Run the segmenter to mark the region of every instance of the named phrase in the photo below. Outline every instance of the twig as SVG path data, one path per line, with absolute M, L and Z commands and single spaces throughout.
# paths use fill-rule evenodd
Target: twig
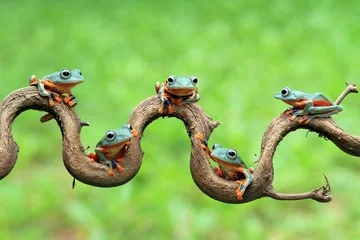
M 350 84 L 347 82 L 345 82 L 346 86 L 345 90 L 341 93 L 341 94 L 336 100 L 334 103 L 335 105 L 339 105 L 346 96 L 350 93 L 358 93 L 358 91 L 357 87 L 355 83 L 351 84 Z

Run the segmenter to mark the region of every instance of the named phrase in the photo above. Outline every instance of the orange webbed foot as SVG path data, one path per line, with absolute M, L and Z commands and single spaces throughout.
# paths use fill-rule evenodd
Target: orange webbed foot
M 38 82 L 35 75 L 31 75 L 33 76 L 30 76 L 29 80 L 29 84 L 30 86 L 34 86 L 38 84 Z
M 116 164 L 116 167 L 120 173 L 123 172 L 124 168 L 123 168 L 118 164 Z
M 162 115 L 164 111 L 164 108 L 162 106 L 161 109 L 160 107 L 158 111 L 160 115 L 161 114 Z
M 306 124 L 309 122 L 308 118 L 305 116 L 302 117 L 302 118 L 298 120 L 298 123 L 301 124 L 303 123 Z
M 54 102 L 51 98 L 49 101 L 50 106 L 53 107 L 55 106 L 55 100 Z
M 241 185 L 237 188 L 236 193 L 238 200 L 242 200 L 243 198 L 243 193 L 244 192 L 240 191 L 241 186 L 247 181 L 244 180 L 238 180 L 235 182 Z
M 174 110 L 172 105 L 171 103 L 168 107 L 168 114 L 173 114 L 174 112 Z
M 111 168 L 108 172 L 109 176 L 114 176 L 114 169 Z

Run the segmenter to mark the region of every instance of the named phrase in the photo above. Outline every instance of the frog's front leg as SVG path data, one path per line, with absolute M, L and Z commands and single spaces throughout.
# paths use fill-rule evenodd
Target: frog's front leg
M 181 104 L 190 103 L 198 102 L 200 99 L 200 95 L 195 91 L 194 90 L 194 94 L 190 97 L 187 99 L 183 100 Z
M 311 109 L 313 105 L 313 102 L 310 100 L 306 100 L 308 101 L 304 101 L 304 105 L 305 104 L 304 108 L 300 110 L 300 109 L 296 111 L 293 111 L 291 114 L 290 120 L 294 120 L 295 117 L 299 115 L 300 116 L 304 115 L 309 114 L 310 107 Z
M 243 173 L 245 175 L 245 179 L 243 180 L 237 180 L 236 182 L 241 185 L 239 187 L 236 191 L 237 197 L 240 201 L 241 200 L 244 198 L 242 197 L 247 187 L 251 182 L 252 180 L 252 176 L 251 172 L 247 169 L 243 168 L 239 168 L 238 171 L 239 172 Z

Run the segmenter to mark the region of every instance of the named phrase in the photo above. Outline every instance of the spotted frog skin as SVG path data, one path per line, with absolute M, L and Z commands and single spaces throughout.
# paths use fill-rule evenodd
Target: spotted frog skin
M 114 169 L 117 168 L 120 173 L 124 170 L 120 165 L 123 160 L 124 155 L 126 148 L 130 145 L 130 141 L 132 137 L 137 137 L 137 133 L 135 129 L 132 128 L 129 124 L 125 124 L 119 129 L 114 130 L 110 130 L 106 132 L 104 137 L 100 140 L 96 146 L 95 150 L 95 154 L 90 152 L 87 155 L 92 162 L 97 162 L 108 165 L 110 168 L 109 173 L 110 177 L 114 175 Z
M 219 144 L 215 144 L 212 149 L 212 152 L 208 147 L 208 143 L 200 133 L 196 135 L 196 138 L 200 139 L 202 143 L 202 148 L 205 149 L 209 157 L 214 161 L 218 163 L 219 167 L 215 167 L 214 172 L 220 177 L 224 178 L 228 180 L 235 181 L 239 184 L 239 188 L 236 191 L 237 198 L 242 201 L 243 195 L 245 191 L 248 186 L 252 181 L 252 175 L 255 170 L 252 166 L 249 170 L 245 163 L 241 159 L 235 149 L 224 148 Z
M 335 104 L 326 98 L 323 94 L 319 93 L 310 94 L 295 90 L 291 90 L 289 87 L 284 87 L 280 92 L 276 93 L 274 97 L 283 101 L 288 104 L 292 106 L 292 108 L 285 111 L 286 115 L 291 115 L 290 120 L 294 120 L 295 116 L 303 116 L 298 121 L 299 124 L 303 123 L 307 124 L 310 120 L 316 117 L 328 117 L 334 114 L 340 113 L 343 109 L 340 105 Z
M 200 100 L 200 96 L 198 93 L 198 87 L 195 85 L 198 83 L 198 79 L 193 76 L 188 77 L 176 76 L 172 75 L 167 78 L 166 82 L 161 84 L 158 81 L 155 86 L 157 94 L 162 102 L 163 106 L 159 110 L 159 114 L 163 114 L 165 109 L 167 110 L 168 114 L 172 114 L 174 111 L 172 104 L 176 105 L 180 105 L 188 103 L 192 103 L 196 102 Z
M 32 75 L 29 80 L 30 86 L 38 86 L 38 91 L 41 96 L 49 97 L 49 102 L 50 106 L 55 107 L 55 102 L 61 103 L 62 101 L 61 95 L 66 94 L 68 95 L 64 98 L 64 102 L 70 106 L 74 106 L 77 102 L 76 97 L 72 93 L 71 89 L 75 86 L 83 82 L 84 80 L 81 71 L 77 69 L 71 71 L 67 69 L 63 69 L 59 72 L 55 72 L 51 74 L 45 76 L 38 80 L 36 79 L 35 75 Z

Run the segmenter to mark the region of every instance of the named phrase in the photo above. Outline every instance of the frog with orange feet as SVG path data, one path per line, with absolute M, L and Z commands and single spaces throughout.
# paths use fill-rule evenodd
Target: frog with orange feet
M 167 109 L 167 114 L 172 114 L 174 111 L 172 104 L 176 105 L 180 105 L 188 103 L 192 103 L 196 102 L 200 100 L 200 96 L 198 93 L 198 88 L 196 85 L 198 80 L 195 76 L 188 77 L 174 76 L 172 75 L 167 78 L 166 82 L 161 84 L 158 81 L 155 86 L 157 94 L 162 102 L 163 106 L 159 109 L 159 113 L 162 114 L 164 113 L 164 109 Z
M 201 145 L 203 149 L 205 149 L 209 157 L 214 161 L 218 163 L 219 167 L 215 167 L 214 170 L 215 174 L 219 176 L 228 180 L 235 181 L 240 185 L 236 192 L 237 198 L 242 201 L 245 190 L 252 181 L 252 175 L 256 169 L 252 167 L 248 169 L 245 163 L 241 159 L 237 153 L 238 152 L 234 149 L 223 148 L 221 144 L 215 144 L 212 149 L 212 153 L 208 146 L 207 140 L 200 133 L 196 135 L 196 138 L 200 139 L 202 143 Z
M 290 120 L 294 120 L 296 116 L 302 116 L 298 121 L 299 124 L 303 123 L 307 124 L 310 120 L 316 117 L 328 117 L 334 114 L 340 113 L 343 109 L 340 105 L 335 104 L 326 98 L 323 94 L 319 93 L 310 94 L 295 90 L 291 90 L 290 88 L 284 87 L 280 92 L 276 93 L 274 97 L 283 101 L 293 107 L 283 112 L 288 115 L 291 115 Z
M 71 71 L 67 69 L 63 69 L 59 72 L 56 72 L 45 76 L 38 80 L 36 79 L 35 75 L 32 75 L 29 80 L 31 86 L 38 86 L 38 91 L 41 96 L 49 97 L 49 103 L 51 107 L 55 106 L 55 101 L 61 104 L 62 100 L 61 95 L 66 94 L 68 95 L 64 98 L 64 102 L 70 106 L 74 106 L 77 102 L 76 97 L 72 94 L 71 89 L 78 84 L 82 83 L 84 80 L 81 71 L 77 69 Z
M 124 124 L 120 129 L 112 130 L 107 131 L 104 137 L 100 140 L 96 146 L 95 150 L 95 154 L 90 152 L 87 155 L 92 162 L 96 162 L 108 165 L 110 168 L 109 173 L 110 177 L 114 175 L 114 169 L 116 168 L 120 173 L 124 171 L 120 164 L 123 160 L 126 149 L 130 144 L 131 137 L 137 137 L 137 133 L 135 129 L 134 129 L 128 124 Z

